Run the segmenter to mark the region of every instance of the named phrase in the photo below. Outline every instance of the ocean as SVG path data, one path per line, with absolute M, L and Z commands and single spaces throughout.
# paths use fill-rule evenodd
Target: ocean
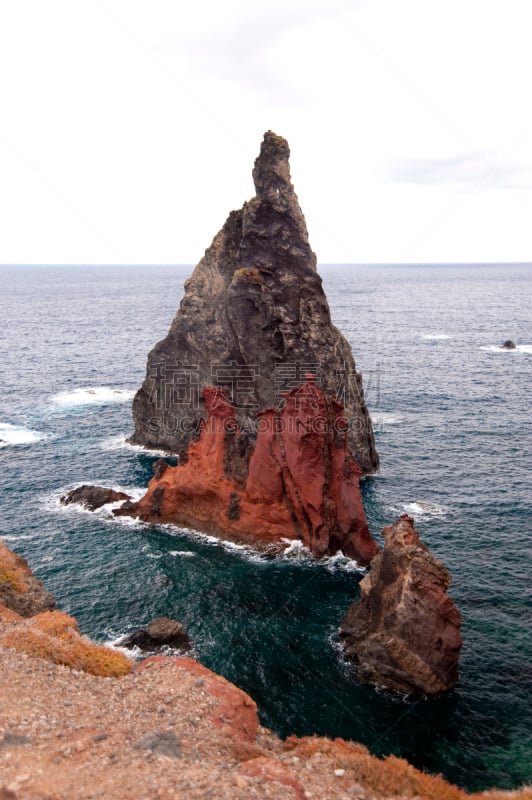
M 530 479 L 532 334 L 531 327 L 532 267 L 509 265 L 320 266 L 334 321 L 351 343 L 374 423 L 381 470 L 363 482 L 363 495 L 370 528 L 380 543 L 380 529 L 406 511 L 414 516 L 421 538 L 454 576 L 450 594 L 463 615 L 463 646 L 459 685 L 444 698 L 414 701 L 357 683 L 356 669 L 343 658 L 337 637 L 338 622 L 357 596 L 361 570 L 341 556 L 317 562 L 295 546 L 283 556 L 272 557 L 171 526 L 153 526 L 59 505 L 60 496 L 79 483 L 107 484 L 141 496 L 157 455 L 125 444 L 132 430 L 131 401 L 144 376 L 147 353 L 165 334 L 176 311 L 190 266 L 57 266 L 0 267 L 2 309 L 0 379 L 0 534 L 11 548 L 25 556 L 36 574 L 56 596 L 60 607 L 77 618 L 84 633 L 107 643 L 160 615 L 180 619 L 194 641 L 196 658 L 251 694 L 259 706 L 261 722 L 283 736 L 318 734 L 357 740 L 378 755 L 394 753 L 469 790 L 512 788 L 532 780 L 531 742 L 532 616 L 528 557 L 532 514 Z M 510 338 L 518 349 L 504 352 L 496 346 Z

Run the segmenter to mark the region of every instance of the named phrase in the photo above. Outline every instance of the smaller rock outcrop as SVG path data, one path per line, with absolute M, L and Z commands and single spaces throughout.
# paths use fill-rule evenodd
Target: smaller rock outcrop
M 22 617 L 29 617 L 44 611 L 53 610 L 57 604 L 54 597 L 33 574 L 26 560 L 21 556 L 13 552 L 0 540 L 0 603 Z
M 173 468 L 160 461 L 156 462 L 147 493 L 136 503 L 128 502 L 112 512 L 117 515 L 129 515 L 153 523 L 172 523 L 256 546 L 278 546 L 285 539 L 300 540 L 317 558 L 340 552 L 366 566 L 379 550 L 367 526 L 359 484 L 361 472 L 348 447 L 348 425 L 343 406 L 334 396 L 329 396 L 317 385 L 314 374 L 307 374 L 305 382 L 284 393 L 280 407 L 264 409 L 256 415 L 258 434 L 254 446 L 238 426 L 234 408 L 220 387 L 204 387 L 203 396 L 207 410 L 207 420 L 201 419 L 199 440 L 190 444 L 186 463 Z
M 130 496 L 123 492 L 114 490 L 106 487 L 87 485 L 82 485 L 70 491 L 59 499 L 62 505 L 68 505 L 73 503 L 81 505 L 90 511 L 94 511 L 107 504 L 122 501 L 131 500 Z
M 358 664 L 359 680 L 409 694 L 419 693 L 434 696 L 442 693 L 454 686 L 458 677 L 458 662 L 462 642 L 460 634 L 461 616 L 446 592 L 451 582 L 449 573 L 420 540 L 411 517 L 403 514 L 394 525 L 383 529 L 384 549 L 372 560 L 369 574 L 360 582 L 361 599 L 351 606 L 340 624 L 340 635 L 343 639 L 346 654 Z
M 178 621 L 162 617 L 153 620 L 146 626 L 126 636 L 117 643 L 121 647 L 130 648 L 137 647 L 142 650 L 148 652 L 159 650 L 164 647 L 168 647 L 181 650 L 190 650 L 192 645 L 191 641 L 182 624 Z
M 501 345 L 499 345 L 499 349 L 511 350 L 516 349 L 516 344 L 511 340 L 507 340 Z

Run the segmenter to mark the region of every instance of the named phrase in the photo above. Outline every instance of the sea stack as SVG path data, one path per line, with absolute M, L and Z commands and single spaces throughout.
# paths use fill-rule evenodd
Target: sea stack
M 265 134 L 252 174 L 257 195 L 231 214 L 186 283 L 184 296 L 166 337 L 149 353 L 146 377 L 133 402 L 134 432 L 130 440 L 137 444 L 178 454 L 182 464 L 186 461 L 189 444 L 199 438 L 201 419 L 206 417 L 203 390 L 207 386 L 221 387 L 233 406 L 240 434 L 239 446 L 253 448 L 258 432 L 258 413 L 283 402 L 283 393 L 303 383 L 305 373 L 315 373 L 317 385 L 330 397 L 336 396 L 344 408 L 350 449 L 363 474 L 373 473 L 379 466 L 370 418 L 365 404 L 362 385 L 348 342 L 331 322 L 329 307 L 316 266 L 316 257 L 309 244 L 306 223 L 291 182 L 289 166 L 289 147 L 285 139 L 270 131 Z
M 460 634 L 461 616 L 446 592 L 451 582 L 450 576 L 442 563 L 431 555 L 427 547 L 421 542 L 411 517 L 403 514 L 393 526 L 383 528 L 384 548 L 372 561 L 369 572 L 360 584 L 361 598 L 349 608 L 340 625 L 340 635 L 343 639 L 346 654 L 358 664 L 358 677 L 362 681 L 408 694 L 438 695 L 453 687 L 458 679 L 458 662 L 462 642 Z
M 255 545 L 278 545 L 282 539 L 299 539 L 318 557 L 341 551 L 365 565 L 379 551 L 368 530 L 359 487 L 359 477 L 379 467 L 371 423 L 349 343 L 334 326 L 308 238 L 306 224 L 291 182 L 287 140 L 267 131 L 252 173 L 257 195 L 237 211 L 233 211 L 185 285 L 185 294 L 168 334 L 149 354 L 146 379 L 133 400 L 134 443 L 168 450 L 179 455 L 178 468 L 159 461 L 146 495 L 137 503 L 127 503 L 116 513 L 133 515 L 151 522 L 170 522 Z

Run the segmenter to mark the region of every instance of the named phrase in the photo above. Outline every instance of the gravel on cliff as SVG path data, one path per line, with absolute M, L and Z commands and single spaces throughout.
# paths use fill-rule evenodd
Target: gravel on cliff
M 205 798 L 268 798 L 298 800 L 317 798 L 435 798 L 465 800 L 466 794 L 440 779 L 423 775 L 400 759 L 377 760 L 360 745 L 311 737 L 282 741 L 258 724 L 255 702 L 244 692 L 189 658 L 158 657 L 146 660 L 133 673 L 121 678 L 101 678 L 47 662 L 0 646 L 0 800 L 64 800 L 103 798 L 107 800 Z M 483 794 L 483 798 L 494 798 L 532 796 L 528 792 Z

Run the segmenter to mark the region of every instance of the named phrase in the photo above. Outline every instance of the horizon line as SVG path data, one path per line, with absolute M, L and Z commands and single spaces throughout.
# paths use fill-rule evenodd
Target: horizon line
M 532 261 L 509 261 L 382 261 L 351 261 L 318 261 L 317 265 L 322 267 L 337 266 L 357 267 L 404 266 L 532 266 Z M 118 267 L 122 268 L 135 267 L 195 267 L 199 262 L 133 262 L 129 263 L 119 262 L 29 262 L 20 263 L 4 262 L 0 264 L 0 268 L 7 267 Z

